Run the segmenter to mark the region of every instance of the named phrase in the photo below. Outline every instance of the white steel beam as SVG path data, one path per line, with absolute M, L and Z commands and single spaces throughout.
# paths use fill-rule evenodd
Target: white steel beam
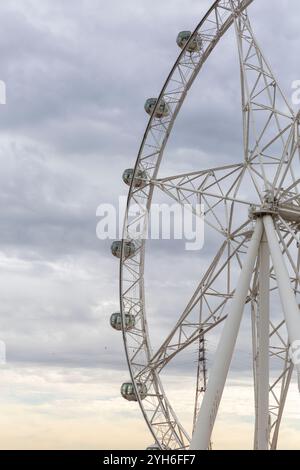
M 290 280 L 290 278 L 276 234 L 273 220 L 271 216 L 267 215 L 263 217 L 264 225 L 268 241 L 270 251 L 278 286 L 281 302 L 285 317 L 290 343 L 295 344 L 300 341 L 300 316 L 299 307 Z M 300 364 L 295 364 L 298 372 L 298 376 L 300 379 Z
M 243 266 L 231 306 L 231 310 L 226 321 L 215 357 L 215 361 L 210 375 L 207 388 L 198 417 L 190 449 L 193 450 L 205 450 L 209 448 L 210 441 L 217 413 L 223 392 L 235 346 L 245 304 L 248 293 L 256 259 L 257 259 L 259 247 L 261 241 L 263 230 L 263 224 L 261 219 L 257 219 L 255 229 L 249 247 L 248 253 Z
M 270 285 L 270 257 L 268 245 L 265 232 L 264 232 L 260 246 L 259 263 L 259 303 L 257 323 L 258 347 L 256 364 L 257 392 L 257 442 L 256 446 L 258 450 L 268 450 L 269 444 L 269 359 L 270 337 L 269 299 Z

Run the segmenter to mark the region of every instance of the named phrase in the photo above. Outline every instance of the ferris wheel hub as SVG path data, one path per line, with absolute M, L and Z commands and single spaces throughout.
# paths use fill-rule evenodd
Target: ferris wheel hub
M 274 219 L 280 217 L 288 222 L 293 222 L 300 225 L 300 207 L 293 204 L 287 204 L 281 203 L 277 201 L 272 202 L 265 202 L 260 206 L 254 206 L 256 205 L 251 206 L 249 212 L 249 216 L 251 220 L 259 218 L 267 215 L 271 215 Z

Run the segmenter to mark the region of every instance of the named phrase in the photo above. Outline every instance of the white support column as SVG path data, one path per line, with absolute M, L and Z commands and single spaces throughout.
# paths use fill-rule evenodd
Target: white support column
M 258 344 L 256 377 L 257 379 L 257 450 L 268 450 L 269 446 L 269 368 L 270 326 L 269 310 L 270 268 L 270 258 L 268 245 L 265 232 L 260 246 L 259 263 L 259 303 L 257 325 Z
M 276 233 L 273 220 L 271 216 L 268 215 L 263 217 L 263 220 L 268 242 L 275 273 L 278 285 L 282 306 L 284 312 L 290 343 L 295 344 L 300 341 L 300 314 L 298 304 L 290 281 L 290 277 L 286 266 Z M 298 377 L 300 382 L 300 364 L 295 364 L 298 372 Z
M 231 309 L 224 327 L 218 348 L 216 354 L 214 364 L 210 375 L 206 392 L 200 410 L 190 448 L 192 450 L 204 450 L 208 449 L 216 417 L 223 392 L 239 330 L 243 312 L 250 285 L 255 263 L 258 253 L 263 231 L 263 224 L 261 219 L 257 219 L 256 226 L 249 247 L 246 259 L 245 260 L 231 305 Z

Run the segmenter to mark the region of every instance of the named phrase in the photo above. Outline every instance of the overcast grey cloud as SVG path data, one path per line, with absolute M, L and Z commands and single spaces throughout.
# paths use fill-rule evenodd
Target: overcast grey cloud
M 110 241 L 100 242 L 96 237 L 96 209 L 101 202 L 117 203 L 119 195 L 126 195 L 127 189 L 120 179 L 124 168 L 133 166 L 147 119 L 143 106 L 146 98 L 157 95 L 179 51 L 175 42 L 178 30 L 194 28 L 212 2 L 196 0 L 137 0 L 105 2 L 101 0 L 13 0 L 0 3 L 0 79 L 7 83 L 7 106 L 0 106 L 0 269 L 1 300 L 0 315 L 0 339 L 6 342 L 8 365 L 4 378 L 10 386 L 27 376 L 59 372 L 59 383 L 65 383 L 75 374 L 75 383 L 107 380 L 106 399 L 110 389 L 113 399 L 119 396 L 119 385 L 128 375 L 120 336 L 109 328 L 109 315 L 118 309 L 118 263 L 110 255 Z M 174 128 L 162 167 L 163 174 L 241 161 L 242 139 L 238 59 L 233 34 L 229 32 L 209 61 L 190 94 Z M 147 297 L 149 316 L 155 344 L 163 338 L 207 267 L 219 241 L 207 231 L 205 247 L 197 257 L 183 251 L 183 243 L 151 242 L 147 253 Z M 297 0 L 257 0 L 251 8 L 254 29 L 286 93 L 290 98 L 292 81 L 300 78 L 298 55 L 300 10 Z M 246 338 L 250 320 L 246 317 L 234 370 L 250 369 Z M 182 373 L 188 360 L 193 365 L 194 352 L 192 349 L 169 370 Z M 37 399 L 39 384 L 34 387 L 35 398 L 23 397 L 18 388 L 18 402 Z M 169 270 L 170 261 L 175 266 L 180 264 L 180 273 Z M 137 422 L 140 414 L 132 412 Z

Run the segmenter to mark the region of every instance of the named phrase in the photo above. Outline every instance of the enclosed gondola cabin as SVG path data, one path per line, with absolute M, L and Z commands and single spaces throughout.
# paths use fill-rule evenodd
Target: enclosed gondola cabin
M 128 401 L 138 401 L 133 384 L 130 382 L 122 384 L 121 389 L 121 393 L 122 397 Z M 146 398 L 147 394 L 147 389 L 146 385 L 141 383 L 137 383 L 136 385 L 137 387 L 140 399 L 143 400 Z
M 131 186 L 131 182 L 132 183 L 134 188 L 141 188 L 145 186 L 146 182 L 146 173 L 143 171 L 138 169 L 134 177 L 134 169 L 126 169 L 124 172 L 122 177 L 125 184 L 129 186 Z
M 170 114 L 170 110 L 168 105 L 162 98 L 155 112 L 155 117 L 158 119 L 163 119 L 161 118 L 166 117 Z M 148 98 L 146 102 L 144 107 L 147 114 L 152 115 L 157 104 L 157 98 Z
M 125 241 L 124 244 L 124 255 L 125 259 L 127 259 L 133 257 L 136 251 L 136 248 L 134 242 L 130 241 Z M 115 241 L 111 246 L 111 251 L 112 255 L 119 259 L 121 259 L 122 249 L 122 241 Z
M 178 34 L 176 42 L 178 46 L 182 49 L 184 49 L 184 48 L 190 39 L 192 35 L 191 31 L 182 31 Z M 187 51 L 191 53 L 200 51 L 202 46 L 202 42 L 200 37 L 197 33 L 193 38 L 190 43 L 187 47 Z
M 121 313 L 117 312 L 112 314 L 110 320 L 110 324 L 112 328 L 118 331 L 122 331 L 122 318 Z M 125 327 L 126 331 L 129 331 L 135 327 L 135 318 L 134 316 L 129 314 L 125 314 Z

